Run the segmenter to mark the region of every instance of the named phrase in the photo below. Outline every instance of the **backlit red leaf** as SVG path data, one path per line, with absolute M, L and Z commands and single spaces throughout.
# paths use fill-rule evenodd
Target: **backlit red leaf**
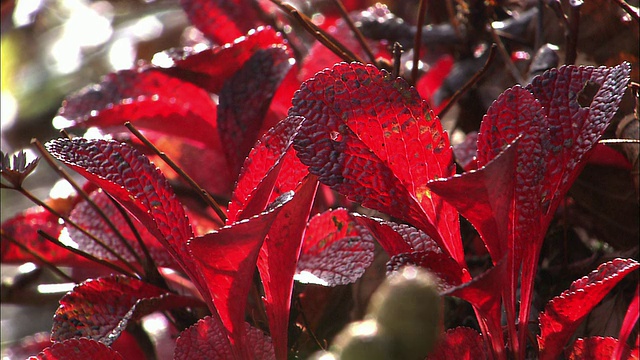
M 413 88 L 400 78 L 395 79 L 387 72 L 368 65 L 342 63 L 319 73 L 312 79 L 304 83 L 294 97 L 290 115 L 300 115 L 306 119 L 294 144 L 300 159 L 322 182 L 353 200 L 411 223 L 428 234 L 459 263 L 464 264 L 457 210 L 430 192 L 426 185 L 430 179 L 453 176 L 455 169 L 452 152 L 447 136 L 436 117 Z
M 125 329 L 129 322 L 138 320 L 143 316 L 155 311 L 166 310 L 174 307 L 195 306 L 205 306 L 200 301 L 173 294 L 165 290 L 133 278 L 117 276 L 93 280 L 89 280 L 77 286 L 60 300 L 60 306 L 54 316 L 51 337 L 52 341 L 60 341 L 72 338 L 87 337 L 101 342 L 107 345 L 111 345 Z
M 541 333 L 538 337 L 540 352 L 540 359 L 556 359 L 581 322 L 588 314 L 623 277 L 640 267 L 640 263 L 630 259 L 615 259 L 611 261 L 601 265 L 587 276 L 573 282 L 568 290 L 551 300 L 546 306 L 544 312 L 540 314 L 540 325 Z
M 362 276 L 364 272 L 373 260 L 373 253 L 374 247 L 373 238 L 366 228 L 356 222 L 346 209 L 336 209 L 327 211 L 312 218 L 308 224 L 301 255 L 298 263 L 296 279 L 305 283 L 313 283 L 326 286 L 332 286 L 343 285 L 352 283 Z
M 290 68 L 289 55 L 285 47 L 269 47 L 271 48 L 256 51 L 235 74 L 226 81 L 219 95 L 218 116 L 218 131 L 227 160 L 235 174 L 239 172 L 244 161 L 257 139 L 275 90 Z
M 246 0 L 181 0 L 180 3 L 189 18 L 190 22 L 203 32 L 205 36 L 219 44 L 224 44 L 230 42 L 243 35 L 255 27 L 263 24 L 256 8 L 257 2 Z
M 430 251 L 416 251 L 414 252 L 397 254 L 391 257 L 387 264 L 387 272 L 391 272 L 396 271 L 407 265 L 413 265 L 421 267 L 428 270 L 438 278 L 438 289 L 441 293 L 460 285 L 470 280 L 470 275 L 464 270 L 449 256 L 440 252 Z
M 618 360 L 622 359 L 624 347 L 640 316 L 640 284 L 636 288 L 635 294 L 630 305 L 629 306 L 621 327 L 620 332 L 619 338 L 619 342 L 611 358 Z
M 56 343 L 46 349 L 36 356 L 28 358 L 31 360 L 84 360 L 88 359 L 99 360 L 123 360 L 122 356 L 118 353 L 102 343 L 91 339 L 80 338 L 78 339 L 71 339 Z
M 242 347 L 242 324 L 246 302 L 260 249 L 271 225 L 284 205 L 291 200 L 291 194 L 285 194 L 273 208 L 249 219 L 240 221 L 222 228 L 215 232 L 194 238 L 189 241 L 189 247 L 195 264 L 203 275 L 206 282 L 206 289 L 215 306 L 224 326 L 228 332 L 233 346 L 237 349 Z
M 462 327 L 447 330 L 438 343 L 434 352 L 427 357 L 427 360 L 449 360 L 453 359 L 460 360 L 485 360 L 489 358 L 482 335 L 473 329 Z
M 298 188 L 292 200 L 285 204 L 270 228 L 266 239 L 261 249 L 257 263 L 265 293 L 264 300 L 270 329 L 278 359 L 286 359 L 288 350 L 287 343 L 290 307 L 297 261 L 302 247 L 303 237 L 315 195 L 318 184 L 317 178 L 310 174 Z
M 117 132 L 126 130 L 122 125 L 129 120 L 139 128 L 182 137 L 204 146 L 213 141 L 216 134 L 216 105 L 206 91 L 190 83 L 170 76 L 157 69 L 146 66 L 131 70 L 125 70 L 109 74 L 98 84 L 90 85 L 66 98 L 58 115 L 72 122 L 72 126 L 82 128 L 97 126 L 103 130 Z
M 280 33 L 276 33 L 271 27 L 259 27 L 250 31 L 244 36 L 240 37 L 229 43 L 222 46 L 215 46 L 202 50 L 197 51 L 193 48 L 173 49 L 154 55 L 153 64 L 163 68 L 162 71 L 170 75 L 190 82 L 212 93 L 218 94 L 222 88 L 225 81 L 235 74 L 256 51 L 276 46 L 282 48 L 286 44 Z
M 612 355 L 614 350 L 620 343 L 617 339 L 609 337 L 591 337 L 584 339 L 577 339 L 565 352 L 565 356 L 567 360 L 608 360 L 612 359 Z M 632 356 L 630 350 L 622 343 L 623 350 L 620 359 L 629 360 L 637 360 L 638 358 Z
M 63 227 L 59 222 L 57 217 L 40 207 L 35 207 L 26 210 L 22 213 L 15 216 L 2 223 L 2 231 L 30 249 L 51 263 L 58 265 L 76 265 L 89 263 L 86 259 L 65 250 L 44 239 L 37 234 L 37 230 L 41 230 L 55 237 L 58 236 Z M 14 244 L 2 238 L 1 255 L 1 259 L 3 263 L 23 263 L 29 261 L 36 261 L 33 256 Z
M 110 248 L 114 250 L 123 257 L 126 261 L 135 262 L 135 258 L 122 242 L 116 233 L 109 227 L 104 219 L 98 215 L 92 206 L 86 201 L 81 201 L 71 212 L 70 219 L 90 233 L 94 235 Z M 99 190 L 90 194 L 90 198 L 100 208 L 135 251 L 139 257 L 143 258 L 144 254 L 130 227 L 122 215 L 103 191 Z M 174 266 L 175 262 L 164 247 L 149 232 L 139 221 L 132 217 L 131 218 L 136 230 L 143 240 L 157 266 Z M 74 227 L 67 226 L 68 236 L 77 244 L 79 249 L 99 258 L 109 260 L 118 260 L 114 256 Z

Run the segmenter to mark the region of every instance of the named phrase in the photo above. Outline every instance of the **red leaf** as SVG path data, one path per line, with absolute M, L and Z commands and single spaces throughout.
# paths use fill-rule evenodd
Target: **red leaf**
M 373 253 L 374 247 L 373 238 L 365 226 L 359 225 L 346 209 L 336 209 L 327 211 L 314 217 L 309 221 L 301 254 L 298 262 L 296 279 L 304 283 L 313 283 L 326 286 L 346 285 L 354 282 L 362 276 L 365 270 L 373 260 Z
M 416 265 L 428 270 L 439 278 L 438 291 L 442 293 L 471 280 L 469 273 L 463 269 L 449 256 L 440 252 L 432 251 L 415 251 L 415 252 L 396 254 L 387 263 L 387 272 L 393 272 L 407 265 Z
M 608 166 L 628 170 L 632 170 L 632 165 L 627 158 L 627 157 L 620 152 L 604 144 L 597 143 L 588 159 L 588 163 L 596 165 Z
M 186 272 L 205 297 L 207 294 L 202 277 L 191 261 L 191 257 L 186 246 L 187 240 L 194 236 L 183 208 L 166 179 L 147 158 L 128 145 L 112 141 L 77 139 L 62 139 L 52 140 L 46 144 L 47 149 L 54 157 L 63 162 L 111 195 L 136 217 L 169 251 Z
M 477 143 L 478 133 L 474 131 L 467 134 L 463 142 L 453 146 L 453 149 L 456 161 L 465 171 L 469 171 L 474 170 L 478 168 L 477 163 L 476 154 L 477 156 Z
M 258 4 L 248 0 L 180 0 L 180 4 L 186 12 L 190 22 L 203 32 L 205 36 L 219 44 L 231 42 L 238 37 L 242 36 L 255 27 L 263 24 L 256 8 L 253 6 Z
M 501 292 L 496 290 L 505 286 L 507 273 L 506 256 L 493 267 L 476 277 L 455 288 L 449 289 L 444 295 L 460 297 L 472 304 L 478 315 L 478 322 L 484 336 L 488 337 L 487 344 L 491 344 L 491 349 L 495 358 L 498 359 L 506 358 L 503 333 L 501 322 Z
M 296 186 L 308 172 L 292 153 L 291 144 L 301 124 L 302 119 L 298 117 L 288 117 L 269 130 L 255 145 L 245 161 L 228 208 L 228 224 L 256 215 L 264 209 L 274 195 L 278 196 L 287 191 L 294 190 Z M 285 188 L 273 190 L 279 179 L 290 182 L 293 186 L 289 185 Z M 290 159 L 285 166 L 285 157 Z
M 176 345 L 173 360 L 231 360 L 235 359 L 231 346 L 226 336 L 226 330 L 220 322 L 212 317 L 208 316 L 200 320 L 195 324 L 182 332 L 176 341 Z M 255 360 L 270 360 L 275 359 L 273 348 L 270 338 L 260 330 L 253 327 L 246 323 L 244 323 L 245 336 L 247 341 L 246 346 L 243 350 L 245 358 Z
M 357 222 L 366 227 L 376 240 L 390 256 L 417 251 L 428 251 L 441 253 L 442 251 L 436 242 L 424 232 L 409 225 L 396 223 L 391 221 L 386 221 L 357 214 L 352 214 Z
M 110 346 L 126 328 L 127 324 L 155 311 L 160 311 L 176 307 L 193 306 L 203 306 L 204 304 L 193 298 L 189 298 L 173 294 L 168 291 L 135 279 L 121 276 L 113 276 L 94 280 L 89 280 L 77 286 L 60 300 L 60 306 L 54 316 L 51 337 L 52 341 L 60 341 L 72 338 L 87 337 L 101 342 Z
M 236 349 L 242 348 L 242 334 L 241 329 L 247 297 L 251 284 L 260 248 L 273 222 L 284 205 L 291 200 L 291 194 L 284 194 L 280 203 L 271 209 L 249 219 L 240 221 L 220 229 L 218 231 L 194 238 L 189 241 L 189 248 L 193 257 L 194 263 L 205 278 L 208 294 L 212 299 L 222 322 L 229 334 L 232 343 Z
M 226 81 L 219 95 L 218 118 L 218 131 L 227 160 L 235 174 L 239 172 L 242 164 L 256 141 L 270 103 L 276 89 L 291 66 L 286 48 L 282 47 L 272 47 L 267 49 L 256 51 L 250 59 L 245 62 L 244 66 Z
M 63 265 L 71 266 L 89 263 L 86 259 L 64 249 L 44 239 L 37 234 L 37 230 L 41 230 L 55 237 L 59 235 L 63 227 L 58 221 L 58 218 L 42 208 L 38 207 L 34 207 L 26 210 L 22 213 L 15 216 L 2 223 L 2 231 L 16 240 L 48 261 L 56 265 Z M 37 261 L 34 257 L 14 244 L 3 239 L 1 243 L 1 257 L 2 263 L 23 263 L 29 261 Z
M 310 172 L 319 176 L 320 181 L 365 206 L 382 211 L 411 223 L 428 234 L 460 264 L 465 264 L 460 237 L 458 213 L 455 209 L 430 192 L 425 184 L 435 178 L 452 176 L 455 171 L 452 151 L 446 134 L 442 129 L 439 121 L 413 88 L 400 78 L 394 79 L 386 71 L 356 63 L 348 64 L 342 63 L 317 74 L 314 78 L 304 83 L 294 97 L 290 115 L 300 115 L 306 119 L 294 144 L 301 161 L 308 166 Z
M 640 263 L 630 259 L 615 259 L 601 265 L 587 276 L 573 282 L 568 290 L 551 300 L 546 306 L 544 312 L 540 314 L 540 325 L 541 333 L 538 337 L 540 352 L 540 359 L 556 359 L 569 339 L 586 316 L 622 278 L 632 271 L 640 267 Z
M 612 359 L 612 355 L 615 348 L 621 344 L 617 339 L 609 337 L 591 337 L 584 339 L 577 339 L 570 348 L 565 351 L 566 360 L 608 360 Z M 621 359 L 630 360 L 634 359 L 626 345 L 622 344 L 624 350 L 621 355 Z
M 228 360 L 233 359 L 233 352 L 227 336 L 227 332 L 220 320 L 214 317 L 207 316 L 185 330 L 180 335 L 176 341 L 176 346 L 173 358 L 175 360 Z
M 296 266 L 302 245 L 303 237 L 317 188 L 318 182 L 315 176 L 309 175 L 298 188 L 292 200 L 285 204 L 270 228 L 266 239 L 261 249 L 257 263 L 265 293 L 264 300 L 269 323 L 269 327 L 278 359 L 286 359 L 288 350 L 287 343 L 289 317 L 294 278 Z
M 135 262 L 135 258 L 125 246 L 117 235 L 86 201 L 81 201 L 71 212 L 70 219 L 87 231 L 94 235 L 104 243 L 123 257 L 126 261 Z M 143 258 L 144 254 L 130 228 L 122 215 L 104 192 L 98 190 L 91 193 L 90 197 L 105 214 L 136 252 L 139 257 Z M 141 223 L 134 218 L 131 218 L 139 235 L 141 236 L 155 263 L 159 266 L 171 267 L 175 266 L 175 262 L 164 247 L 157 241 Z M 67 226 L 68 235 L 78 246 L 80 250 L 102 259 L 116 261 L 116 257 L 74 227 Z
M 212 93 L 218 94 L 222 88 L 225 81 L 235 74 L 256 51 L 273 47 L 284 48 L 286 44 L 280 33 L 276 33 L 271 27 L 261 27 L 251 30 L 244 36 L 222 46 L 215 46 L 196 52 L 193 48 L 173 49 L 163 52 L 154 56 L 154 64 L 163 68 L 164 72 L 170 75 L 192 83 Z
M 122 125 L 127 121 L 133 122 L 139 128 L 181 137 L 196 142 L 203 148 L 216 138 L 216 105 L 206 91 L 192 84 L 165 74 L 159 70 L 146 66 L 131 70 L 124 70 L 105 76 L 100 84 L 90 85 L 66 98 L 58 115 L 72 122 L 74 127 L 85 128 L 97 126 L 105 131 L 118 132 L 127 130 Z
M 460 360 L 485 360 L 490 358 L 485 348 L 483 339 L 481 334 L 471 328 L 459 327 L 446 331 L 433 353 L 428 356 L 426 360 L 449 360 L 453 359 Z
M 621 327 L 619 337 L 619 342 L 612 356 L 612 359 L 618 360 L 622 359 L 622 355 L 625 344 L 626 345 L 628 337 L 629 337 L 640 316 L 640 284 L 636 288 L 635 294 L 631 303 L 629 306 Z
M 78 339 L 70 339 L 62 342 L 56 343 L 46 349 L 35 357 L 30 357 L 29 360 L 84 360 L 88 359 L 97 360 L 121 360 L 123 359 L 121 355 L 100 342 L 91 339 L 82 338 Z

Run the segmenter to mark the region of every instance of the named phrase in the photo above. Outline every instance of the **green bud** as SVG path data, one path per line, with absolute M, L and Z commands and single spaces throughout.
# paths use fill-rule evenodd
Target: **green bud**
M 368 316 L 377 321 L 380 329 L 393 339 L 396 358 L 423 360 L 433 349 L 440 333 L 440 319 L 442 311 L 442 300 L 438 292 L 436 278 L 421 268 L 411 266 L 407 266 L 389 276 L 386 280 L 372 296 L 368 309 Z
M 366 320 L 351 323 L 340 333 L 334 339 L 331 350 L 338 355 L 339 360 L 393 360 L 391 339 L 380 331 L 378 324 L 373 320 Z

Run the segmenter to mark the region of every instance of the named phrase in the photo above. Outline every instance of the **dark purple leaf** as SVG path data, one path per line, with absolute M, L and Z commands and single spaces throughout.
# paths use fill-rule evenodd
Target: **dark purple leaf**
M 107 346 L 97 341 L 91 339 L 82 338 L 78 339 L 71 339 L 56 343 L 46 349 L 36 356 L 30 357 L 29 360 L 84 360 L 88 359 L 97 360 L 121 360 L 123 359 L 121 355 Z
M 442 251 L 436 242 L 423 231 L 409 225 L 397 223 L 355 214 L 354 215 L 357 222 L 366 227 L 376 240 L 390 256 L 417 251 L 428 251 L 441 253 Z
M 176 341 L 176 346 L 173 358 L 175 360 L 230 360 L 234 359 L 232 349 L 225 328 L 218 318 L 207 316 L 182 332 Z
M 239 173 L 241 166 L 257 139 L 270 103 L 276 89 L 291 66 L 286 48 L 282 47 L 272 47 L 267 49 L 256 51 L 250 59 L 245 62 L 244 66 L 226 81 L 219 95 L 218 115 L 218 131 L 227 160 L 235 173 Z
M 396 271 L 407 265 L 414 265 L 426 269 L 437 277 L 439 281 L 438 286 L 438 290 L 442 293 L 471 280 L 469 273 L 464 269 L 448 255 L 440 252 L 430 251 L 416 251 L 408 253 L 402 253 L 392 256 L 387 263 L 387 272 L 391 272 Z

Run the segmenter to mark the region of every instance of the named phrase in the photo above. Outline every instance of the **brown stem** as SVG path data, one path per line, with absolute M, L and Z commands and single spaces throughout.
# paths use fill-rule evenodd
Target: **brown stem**
M 497 46 L 495 43 L 490 47 L 488 56 L 486 61 L 482 68 L 466 83 L 464 84 L 462 88 L 458 89 L 451 98 L 449 102 L 442 109 L 437 116 L 441 118 L 445 115 L 464 93 L 465 93 L 474 85 L 478 82 L 481 77 L 485 74 L 493 60 L 495 56 Z
M 415 39 L 414 37 L 413 59 L 413 63 L 411 75 L 411 80 L 412 84 L 416 83 L 418 75 L 418 66 L 420 58 L 420 51 L 422 39 L 422 30 L 425 19 L 428 6 L 428 0 L 421 0 L 419 4 L 417 25 Z
M 366 53 L 372 63 L 376 64 L 376 58 L 371 49 L 368 45 L 363 35 L 356 26 L 350 17 L 348 13 L 341 0 L 332 0 L 334 4 L 335 4 L 344 20 L 347 24 L 356 37 L 360 45 Z
M 393 46 L 393 63 L 392 74 L 393 78 L 396 78 L 400 76 L 401 60 L 401 56 L 403 51 L 403 47 L 402 46 L 399 42 L 395 42 Z
M 70 134 L 65 130 L 67 129 L 61 129 L 60 132 L 63 136 L 70 140 L 72 140 L 72 138 Z
M 224 212 L 207 191 L 200 186 L 188 175 L 172 160 L 163 152 L 161 151 L 154 145 L 129 122 L 128 121 L 124 124 L 128 129 L 133 134 L 148 147 L 152 150 L 189 184 L 192 188 L 196 190 L 203 199 L 216 213 L 220 219 L 223 225 L 227 218 Z
M 133 265 L 127 261 L 119 254 L 112 249 L 94 235 L 90 233 L 86 230 L 73 221 L 67 216 L 63 215 L 35 196 L 27 190 L 21 187 L 16 189 L 18 191 L 30 200 L 36 204 L 43 207 L 52 214 L 57 217 L 62 219 L 65 223 L 70 225 L 77 229 L 83 234 L 102 247 L 108 252 L 114 256 L 120 261 L 124 264 L 135 273 L 137 273 L 137 269 Z
M 10 242 L 17 246 L 22 250 L 26 252 L 32 256 L 40 263 L 51 270 L 63 279 L 72 282 L 77 283 L 77 281 L 72 278 L 57 267 L 52 263 L 45 259 L 35 252 L 27 247 L 5 232 L 4 230 L 0 229 L 0 236 Z
M 295 19 L 313 36 L 320 42 L 345 61 L 348 62 L 355 62 L 365 63 L 362 59 L 345 47 L 333 37 L 318 27 L 305 15 L 301 13 L 294 7 L 289 4 L 281 2 L 280 0 L 269 0 Z
M 506 66 L 514 79 L 517 83 L 524 84 L 525 82 L 520 73 L 518 69 L 511 59 L 511 58 L 502 41 L 499 36 L 491 25 L 489 25 L 489 30 L 492 38 L 494 42 L 497 46 L 501 56 Z
M 38 234 L 47 240 L 58 246 L 63 248 L 68 251 L 85 258 L 91 261 L 105 266 L 115 271 L 130 277 L 135 278 L 139 278 L 136 274 L 129 272 L 117 265 L 96 257 L 92 255 L 80 250 L 66 245 L 61 242 L 57 239 L 51 235 L 41 230 L 37 230 Z
M 120 242 L 132 255 L 138 263 L 142 263 L 141 259 L 121 232 L 117 228 L 115 224 L 111 220 L 104 212 L 76 182 L 71 177 L 62 167 L 56 164 L 53 158 L 45 149 L 41 142 L 36 139 L 32 139 L 31 143 L 33 144 L 53 170 L 57 172 L 60 176 L 70 183 L 71 185 L 76 191 L 93 209 L 105 222 L 108 226 L 118 238 Z
M 570 65 L 574 64 L 577 57 L 577 45 L 578 35 L 580 20 L 580 9 L 583 3 L 582 0 L 570 0 L 570 9 L 569 26 L 567 30 L 565 35 L 566 39 L 566 49 L 565 64 Z

